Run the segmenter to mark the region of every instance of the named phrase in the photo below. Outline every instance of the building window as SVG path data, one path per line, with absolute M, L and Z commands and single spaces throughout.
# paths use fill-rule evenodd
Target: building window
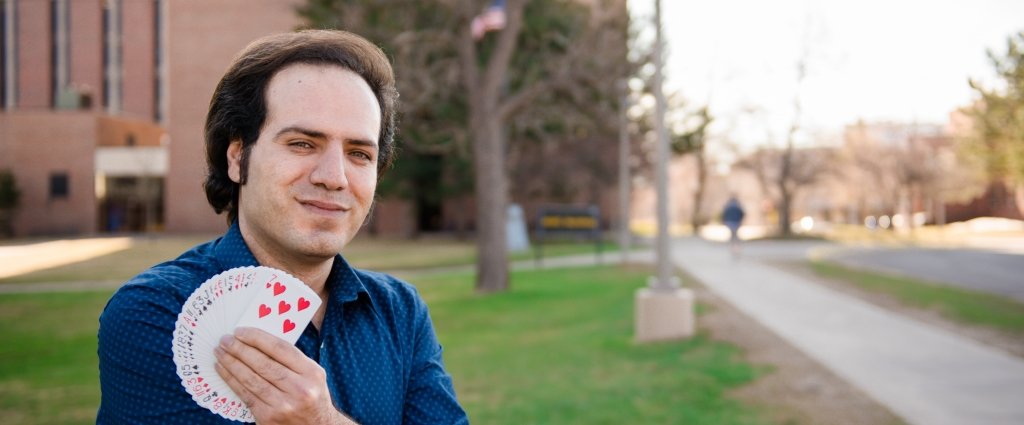
M 164 58 L 163 58 L 165 43 L 164 38 L 163 11 L 164 3 L 160 0 L 154 0 L 154 70 L 154 119 L 158 124 L 162 124 L 166 113 L 164 110 L 165 105 L 163 100 L 165 95 L 164 88 Z
M 49 195 L 49 199 L 53 200 L 58 199 L 67 199 L 69 196 L 69 178 L 66 172 L 56 172 L 50 174 Z
M 121 110 L 122 95 L 122 82 L 121 78 L 122 66 L 122 46 L 121 42 L 122 30 L 122 18 L 120 6 L 120 0 L 106 0 L 104 4 L 102 24 L 104 33 L 104 52 L 103 56 L 104 70 L 103 88 L 104 92 L 104 105 L 110 114 L 119 114 Z
M 0 110 L 6 109 L 6 103 L 7 75 L 6 64 L 8 60 L 6 53 L 7 49 L 7 1 L 5 0 L 0 0 Z
M 13 109 L 16 101 L 16 43 L 16 4 L 14 0 L 0 0 L 0 33 L 1 44 L 0 49 L 0 82 L 0 109 Z
M 77 104 L 77 99 L 73 102 L 65 96 L 69 79 L 69 51 L 68 47 L 69 37 L 69 7 L 68 0 L 51 0 L 51 31 L 53 43 L 51 53 L 51 64 L 52 106 L 56 108 L 70 108 L 72 103 Z

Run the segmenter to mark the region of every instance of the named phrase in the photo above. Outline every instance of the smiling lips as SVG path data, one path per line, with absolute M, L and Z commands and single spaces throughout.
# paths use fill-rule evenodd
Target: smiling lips
M 300 200 L 299 202 L 305 206 L 321 212 L 329 213 L 346 212 L 351 209 L 340 204 L 327 201 L 311 200 Z

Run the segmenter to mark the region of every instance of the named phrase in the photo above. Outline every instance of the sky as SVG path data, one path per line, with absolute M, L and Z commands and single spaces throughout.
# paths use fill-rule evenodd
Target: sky
M 669 53 L 665 69 L 666 91 L 678 91 L 692 104 L 708 104 L 717 121 L 714 132 L 740 146 L 781 143 L 794 114 L 794 99 L 799 95 L 802 107 L 802 143 L 837 141 L 843 127 L 858 120 L 945 124 L 951 111 L 970 103 L 973 97 L 968 77 L 991 83 L 995 78 L 985 49 L 1004 54 L 1006 37 L 1024 29 L 1024 0 L 821 0 L 817 1 L 799 0 L 661 0 Z M 628 0 L 634 20 L 653 15 L 654 0 Z M 797 85 L 797 62 L 805 56 L 808 76 Z

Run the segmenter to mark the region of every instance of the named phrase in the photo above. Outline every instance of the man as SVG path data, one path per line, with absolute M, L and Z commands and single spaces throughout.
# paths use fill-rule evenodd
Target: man
M 730 249 L 734 258 L 738 257 L 740 253 L 740 249 L 738 232 L 743 220 L 745 213 L 735 195 L 731 195 L 723 209 L 722 216 L 722 220 L 730 232 L 730 237 L 729 241 Z
M 377 46 L 355 35 L 338 31 L 306 31 L 265 37 L 248 46 L 234 62 L 215 90 L 206 123 L 207 178 L 205 188 L 208 200 L 217 212 L 226 212 L 230 228 L 225 235 L 134 277 L 113 296 L 100 318 L 99 354 L 102 397 L 97 423 L 222 423 L 231 422 L 197 405 L 182 386 L 172 359 L 172 335 L 177 316 L 190 293 L 210 276 L 235 267 L 262 265 L 283 269 L 308 284 L 324 302 L 295 346 L 255 328 L 241 328 L 223 339 L 215 351 L 218 373 L 249 407 L 258 423 L 362 424 L 437 423 L 468 423 L 441 362 L 441 352 L 425 305 L 413 287 L 390 276 L 351 268 L 339 253 L 359 229 L 371 207 L 378 178 L 391 162 L 397 97 L 391 65 Z

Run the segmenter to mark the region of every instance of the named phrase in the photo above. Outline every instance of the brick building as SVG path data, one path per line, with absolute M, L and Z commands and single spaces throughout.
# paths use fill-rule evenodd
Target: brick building
M 161 1 L 108 2 L 81 0 L 58 0 L 48 1 L 0 0 L 0 167 L 14 173 L 23 197 L 13 227 L 17 235 L 55 234 L 87 234 L 102 230 L 143 230 L 159 224 L 162 178 L 166 173 L 166 140 L 159 125 L 165 112 L 160 102 L 164 87 L 159 68 L 166 58 L 160 54 Z
M 255 38 L 270 33 L 291 30 L 299 24 L 293 9 L 296 1 L 277 0 L 0 0 L 0 169 L 12 170 L 22 194 L 13 227 L 17 235 L 89 234 L 108 231 L 220 231 L 224 220 L 213 215 L 199 186 L 206 169 L 202 151 L 202 127 L 211 92 L 234 54 Z
M 210 98 L 217 82 L 237 52 L 259 36 L 292 30 L 302 24 L 294 9 L 305 0 L 0 0 L 0 170 L 12 170 L 22 195 L 13 226 L 16 236 L 74 234 L 133 231 L 220 232 L 225 228 L 225 217 L 215 215 L 200 187 L 205 175 L 203 128 Z M 397 199 L 382 199 L 370 227 L 377 235 L 411 235 L 427 221 L 449 223 L 473 217 L 472 199 L 444 200 L 426 220 L 421 206 Z M 614 216 L 613 195 L 602 196 L 602 210 Z M 441 225 L 433 230 L 448 230 L 453 226 Z

